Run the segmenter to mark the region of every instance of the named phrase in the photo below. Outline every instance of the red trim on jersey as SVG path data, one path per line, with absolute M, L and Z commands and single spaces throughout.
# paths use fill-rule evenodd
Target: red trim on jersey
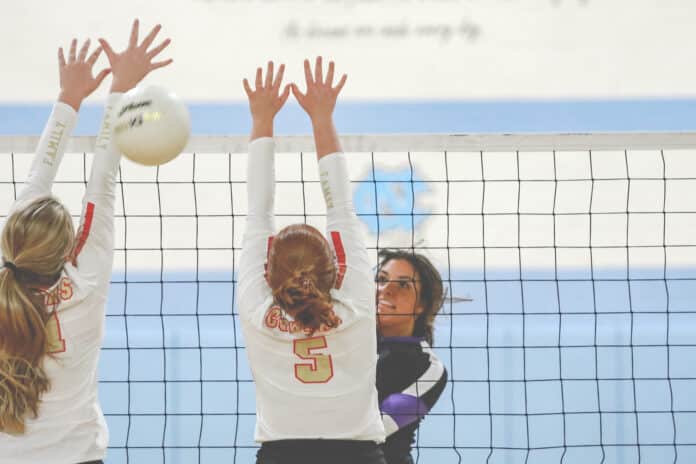
M 270 251 L 274 238 L 274 236 L 269 236 L 267 240 L 267 248 L 266 261 L 264 264 L 264 270 L 267 271 L 268 264 L 268 260 L 270 255 Z
M 83 223 L 80 229 L 78 236 L 78 240 L 73 253 L 73 261 L 77 258 L 81 251 L 89 235 L 91 229 L 93 218 L 94 210 L 95 206 L 94 203 L 88 202 L 86 206 L 85 214 Z
M 335 251 L 336 255 L 337 263 L 337 273 L 335 287 L 336 289 L 340 289 L 346 272 L 346 256 L 341 237 L 340 232 L 336 231 L 331 231 L 331 236 Z

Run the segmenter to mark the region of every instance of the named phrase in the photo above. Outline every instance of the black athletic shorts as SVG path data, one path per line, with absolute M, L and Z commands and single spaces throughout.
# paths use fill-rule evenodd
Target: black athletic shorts
M 381 447 L 373 441 L 340 440 L 307 440 L 284 440 L 264 442 L 258 452 L 256 464 L 386 464 Z

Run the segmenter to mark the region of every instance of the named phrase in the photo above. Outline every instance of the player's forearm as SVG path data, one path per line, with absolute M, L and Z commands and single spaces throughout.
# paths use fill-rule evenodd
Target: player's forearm
M 344 153 L 340 152 L 340 147 L 333 147 L 339 149 L 339 151 L 333 151 L 320 157 L 319 162 L 319 172 L 322 190 L 329 215 L 334 216 L 338 215 L 342 216 L 353 216 L 353 210 L 352 195 L 346 158 Z
M 313 131 L 317 155 L 317 158 L 320 159 L 329 154 L 342 151 L 339 138 L 334 125 L 332 117 L 326 117 L 312 120 Z
M 75 258 L 80 269 L 91 274 L 97 275 L 100 291 L 107 291 L 113 260 L 115 196 L 116 177 L 121 157 L 113 141 L 113 129 L 117 114 L 121 94 L 110 94 L 105 105 L 103 120 L 96 141 L 91 173 L 83 202 L 82 220 L 75 253 Z
M 62 90 L 59 94 L 58 101 L 67 105 L 71 107 L 76 112 L 78 112 L 84 97 L 76 92 L 71 92 L 69 88 L 65 90 Z
M 268 137 L 261 137 L 250 141 L 249 148 L 247 178 L 247 183 L 248 211 L 249 215 L 272 215 L 274 206 L 275 181 L 274 142 L 272 138 Z
M 117 117 L 118 105 L 122 94 L 118 93 L 111 93 L 108 97 L 100 130 L 96 141 L 93 165 L 87 188 L 87 197 L 98 200 L 103 201 L 113 200 L 115 187 L 115 180 L 121 158 L 121 154 L 115 146 L 113 139 L 113 134 L 115 123 Z
M 77 120 L 77 112 L 66 103 L 58 101 L 54 106 L 48 121 L 42 133 L 31 168 L 23 189 L 18 198 L 20 201 L 40 195 L 50 194 L 52 185 L 65 151 L 66 145 Z
M 269 237 L 273 235 L 274 226 L 273 211 L 275 178 L 274 167 L 274 143 L 272 138 L 266 137 L 261 137 L 250 141 L 249 148 L 247 178 L 248 215 L 242 243 L 238 274 L 238 290 L 240 314 L 245 314 L 266 297 L 267 289 L 263 275 Z

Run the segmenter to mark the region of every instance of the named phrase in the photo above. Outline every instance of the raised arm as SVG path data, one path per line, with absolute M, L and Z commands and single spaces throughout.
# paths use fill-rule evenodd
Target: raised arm
M 116 176 L 121 157 L 112 140 L 112 133 L 119 101 L 122 94 L 133 88 L 152 71 L 172 63 L 171 59 L 158 62 L 152 61 L 171 41 L 167 39 L 148 51 L 162 26 L 155 26 L 142 42 L 138 44 L 139 21 L 135 20 L 132 26 L 128 47 L 122 52 L 116 53 L 105 39 L 99 39 L 110 63 L 113 74 L 111 92 L 108 98 L 103 121 L 97 139 L 91 173 L 83 203 L 83 214 L 74 254 L 74 259 L 80 270 L 97 275 L 101 283 L 108 282 L 111 274 L 113 255 L 113 231 Z
M 254 310 L 271 292 L 265 280 L 265 263 L 269 241 L 274 233 L 274 218 L 273 214 L 275 183 L 273 128 L 275 116 L 285 103 L 289 95 L 288 85 L 281 94 L 281 87 L 284 71 L 284 65 L 280 66 L 277 75 L 274 75 L 274 63 L 269 61 L 265 79 L 261 68 L 257 68 L 254 90 L 246 79 L 242 82 L 248 98 L 252 120 L 252 129 L 249 147 L 247 178 L 248 211 L 240 258 L 238 288 L 240 312 L 245 315 Z
M 360 223 L 354 211 L 348 168 L 333 121 L 333 113 L 338 96 L 348 77 L 343 75 L 336 86 L 333 86 L 335 67 L 334 62 L 329 63 L 327 74 L 324 79 L 322 64 L 322 57 L 317 57 L 313 74 L 309 61 L 305 59 L 304 66 L 307 91 L 303 94 L 294 83 L 292 87 L 293 94 L 311 119 L 319 165 L 321 185 L 327 209 L 327 237 L 336 255 L 338 269 L 337 288 L 341 288 L 353 300 L 360 303 L 360 307 L 374 315 L 374 300 L 375 284 Z
M 102 50 L 100 46 L 88 56 L 90 41 L 86 40 L 77 53 L 77 40 L 73 39 L 70 46 L 67 61 L 62 46 L 58 51 L 60 86 L 60 94 L 41 136 L 30 170 L 28 177 L 16 201 L 21 202 L 45 195 L 51 194 L 52 185 L 65 151 L 65 147 L 76 122 L 79 109 L 83 100 L 89 96 L 101 83 L 111 70 L 105 68 L 93 77 L 93 68 Z

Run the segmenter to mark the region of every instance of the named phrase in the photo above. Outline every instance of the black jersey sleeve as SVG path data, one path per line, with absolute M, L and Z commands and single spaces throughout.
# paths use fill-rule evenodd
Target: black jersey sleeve
M 388 436 L 409 425 L 419 421 L 431 410 L 443 391 L 447 380 L 447 371 L 425 340 L 419 344 L 411 343 L 393 344 L 383 350 L 378 367 L 377 383 L 379 394 L 380 408 L 383 418 L 386 432 Z

